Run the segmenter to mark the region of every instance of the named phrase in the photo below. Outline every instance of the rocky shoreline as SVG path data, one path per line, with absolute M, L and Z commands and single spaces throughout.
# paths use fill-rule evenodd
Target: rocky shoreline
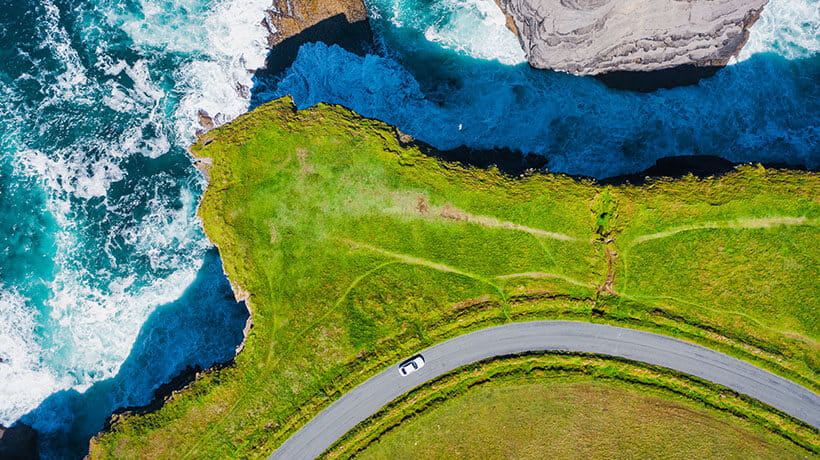
M 5 427 L 0 424 L 0 459 L 26 460 L 39 458 L 37 445 L 38 435 L 37 431 L 27 425 L 21 423 L 17 423 L 10 427 Z
M 601 179 L 580 175 L 568 175 L 579 180 L 586 180 L 606 185 L 620 185 L 624 184 L 641 185 L 654 180 L 666 178 L 680 178 L 690 174 L 700 178 L 724 175 L 749 162 L 733 162 L 722 157 L 711 155 L 680 155 L 658 158 L 652 166 L 634 173 L 611 176 Z M 413 145 L 426 154 L 444 160 L 481 168 L 494 167 L 511 176 L 516 176 L 530 172 L 547 168 L 549 160 L 544 156 L 507 149 L 475 149 L 463 146 L 450 150 L 438 150 L 427 144 L 401 132 L 394 128 L 401 145 Z M 776 169 L 806 171 L 805 165 L 763 162 L 762 166 L 768 169 Z M 566 175 L 560 172 L 549 172 L 553 174 Z
M 369 48 L 372 41 L 372 32 L 369 25 L 367 10 L 362 0 L 275 0 L 265 19 L 264 23 L 269 32 L 268 41 L 270 52 L 266 59 L 265 67 L 257 72 L 261 76 L 275 76 L 288 68 L 294 61 L 301 45 L 312 42 L 322 42 L 329 45 L 336 44 L 355 54 L 364 54 Z

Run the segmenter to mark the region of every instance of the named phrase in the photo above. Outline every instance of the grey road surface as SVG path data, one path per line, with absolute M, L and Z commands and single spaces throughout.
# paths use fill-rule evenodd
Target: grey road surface
M 701 378 L 727 387 L 757 399 L 816 427 L 820 427 L 820 396 L 806 388 L 740 360 L 697 345 L 662 335 L 626 328 L 572 321 L 535 321 L 508 324 L 480 330 L 460 336 L 421 351 L 426 363 L 423 368 L 407 376 L 400 376 L 397 363 L 371 378 L 344 395 L 304 426 L 273 453 L 269 459 L 314 459 L 343 435 L 389 402 L 417 386 L 460 367 L 488 358 L 534 351 L 554 350 L 602 354 L 657 365 Z

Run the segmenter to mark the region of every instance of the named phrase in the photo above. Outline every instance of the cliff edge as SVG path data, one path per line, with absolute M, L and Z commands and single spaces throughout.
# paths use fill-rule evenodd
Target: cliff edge
M 268 42 L 271 49 L 267 57 L 265 67 L 258 75 L 277 75 L 289 67 L 295 59 L 299 49 L 303 44 L 313 42 L 322 42 L 329 45 L 335 44 L 355 54 L 365 54 L 372 41 L 372 32 L 369 25 L 366 7 L 362 0 L 274 0 L 272 8 L 268 12 L 265 24 L 269 31 Z
M 267 23 L 270 33 L 268 40 L 270 47 L 274 47 L 290 37 L 297 35 L 306 29 L 328 19 L 341 15 L 347 23 L 351 24 L 367 20 L 367 12 L 363 2 L 359 0 L 302 0 L 298 1 L 286 0 L 274 0 L 273 7 L 268 13 Z

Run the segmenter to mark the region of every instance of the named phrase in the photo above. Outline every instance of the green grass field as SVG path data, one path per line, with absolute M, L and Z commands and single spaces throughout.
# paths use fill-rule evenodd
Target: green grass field
M 743 425 L 738 421 L 727 421 L 693 405 L 597 382 L 580 382 L 483 386 L 443 404 L 397 428 L 359 454 L 357 458 L 368 459 L 402 458 L 409 454 L 416 458 L 481 458 L 485 459 L 502 458 L 531 459 L 554 458 L 627 458 L 637 454 L 652 458 L 795 458 L 808 457 L 808 453 L 799 451 L 782 440 Z
M 198 156 L 211 159 L 210 184 L 199 209 L 209 238 L 220 247 L 225 269 L 237 291 L 248 296 L 254 325 L 234 366 L 207 374 L 155 413 L 120 418 L 92 444 L 91 457 L 264 457 L 327 404 L 383 367 L 426 346 L 473 329 L 516 320 L 557 318 L 610 323 L 651 330 L 691 340 L 746 359 L 817 390 L 818 348 L 818 232 L 820 177 L 813 173 L 786 172 L 747 167 L 719 179 L 660 181 L 644 187 L 606 187 L 558 175 L 534 174 L 515 179 L 500 173 L 440 161 L 423 154 L 417 145 L 401 145 L 392 128 L 339 107 L 323 105 L 297 112 L 289 99 L 282 99 L 265 105 L 204 136 L 192 150 Z
M 595 382 L 578 383 L 491 385 L 478 388 L 463 396 L 447 401 L 427 414 L 400 426 L 362 452 L 359 457 L 363 459 L 401 458 L 411 454 L 415 458 L 505 458 L 528 459 L 557 458 L 627 458 L 636 454 L 652 458 L 800 458 L 800 454 L 809 457 L 807 452 L 798 452 L 784 441 L 722 419 L 691 405 Z

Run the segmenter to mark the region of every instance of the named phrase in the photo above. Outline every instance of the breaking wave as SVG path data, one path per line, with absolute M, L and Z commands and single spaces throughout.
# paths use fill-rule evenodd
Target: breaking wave
M 133 366 L 117 398 L 106 398 L 87 431 L 101 428 L 105 415 L 120 406 L 147 403 L 154 388 L 188 365 L 205 366 L 232 358 L 248 313 L 228 296 L 230 289 L 214 277 L 220 266 L 196 216 L 196 203 L 205 184 L 185 152 L 205 116 L 218 126 L 247 110 L 252 73 L 265 60 L 267 32 L 260 23 L 269 2 L 230 0 L 204 2 L 193 0 L 117 2 L 105 0 L 86 2 L 15 0 L 0 13 L 0 54 L 6 59 L 0 75 L 0 251 L 0 352 L 0 424 L 9 425 L 20 419 L 40 430 L 45 456 L 77 456 L 82 452 L 65 453 L 66 438 L 59 435 L 84 414 L 65 412 L 71 400 L 53 397 L 66 391 L 85 393 L 99 383 L 122 378 L 122 364 L 135 353 L 134 345 L 147 319 L 161 306 L 197 311 L 224 321 L 220 328 L 185 332 L 185 322 L 177 325 L 190 342 L 209 342 L 163 361 L 153 380 L 139 377 L 150 365 Z M 207 290 L 219 285 L 222 295 L 183 295 L 194 285 Z M 189 342 L 177 342 L 172 346 L 184 350 Z M 40 405 L 49 398 L 49 411 Z M 180 304 L 181 297 L 196 303 Z

